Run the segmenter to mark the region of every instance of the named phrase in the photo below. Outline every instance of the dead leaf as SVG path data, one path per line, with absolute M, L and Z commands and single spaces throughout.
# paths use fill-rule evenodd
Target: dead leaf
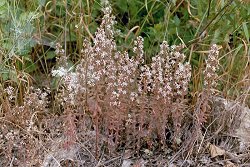
M 144 152 L 145 153 L 150 156 L 154 155 L 153 154 L 153 152 L 148 149 L 145 149 Z
M 211 143 L 209 147 L 211 156 L 213 158 L 217 156 L 220 156 L 225 154 L 225 150 L 222 149 L 212 144 Z
M 225 167 L 237 167 L 235 164 L 229 161 L 228 160 L 224 166 Z
M 130 167 L 133 162 L 130 160 L 123 160 L 122 167 Z

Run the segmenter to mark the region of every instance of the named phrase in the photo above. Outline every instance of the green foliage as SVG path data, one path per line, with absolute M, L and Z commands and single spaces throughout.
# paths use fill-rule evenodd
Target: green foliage
M 34 47 L 34 41 L 32 40 L 32 36 L 35 29 L 34 25 L 33 27 L 34 20 L 38 17 L 38 13 L 31 11 L 26 11 L 22 10 L 15 6 L 15 2 L 7 3 L 7 1 L 3 2 L 2 1 L 0 6 L 7 10 L 5 10 L 1 11 L 5 14 L 3 14 L 4 18 L 1 19 L 1 23 L 2 41 L 1 45 L 2 49 L 3 49 L 10 53 L 9 56 L 14 55 L 12 54 L 19 55 L 25 55 L 30 52 L 32 47 Z
M 37 28 L 34 25 L 35 20 L 39 18 L 39 13 L 36 11 L 27 11 L 23 8 L 20 8 L 21 4 L 17 1 L 11 1 L 1 0 L 0 3 L 1 14 L 0 21 L 1 40 L 0 45 L 2 53 L 2 60 L 3 62 L 0 70 L 3 81 L 8 80 L 15 81 L 13 82 L 19 83 L 19 80 L 17 76 L 17 71 L 22 71 L 28 73 L 34 72 L 37 68 L 36 64 L 32 61 L 31 56 L 32 49 L 36 43 L 33 39 L 33 35 Z

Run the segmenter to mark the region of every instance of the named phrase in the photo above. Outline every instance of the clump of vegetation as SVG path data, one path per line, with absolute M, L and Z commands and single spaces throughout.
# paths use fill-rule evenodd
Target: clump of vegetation
M 170 165 L 174 162 L 191 165 L 191 161 L 196 165 L 204 163 L 197 159 L 197 152 L 206 151 L 205 144 L 210 144 L 212 134 L 215 130 L 208 127 L 216 120 L 211 120 L 214 111 L 213 98 L 219 94 L 223 95 L 223 85 L 229 82 L 231 76 L 224 81 L 226 76 L 233 68 L 235 60 L 225 58 L 227 54 L 242 53 L 240 45 L 236 51 L 228 51 L 223 48 L 229 46 L 212 44 L 219 41 L 210 39 L 208 28 L 212 23 L 208 22 L 202 30 L 202 37 L 198 35 L 203 22 L 198 19 L 199 28 L 189 42 L 179 36 L 178 32 L 167 41 L 161 38 L 151 41 L 144 35 L 149 32 L 145 28 L 162 33 L 163 22 L 157 17 L 155 30 L 152 30 L 150 17 L 155 14 L 153 9 L 157 7 L 164 13 L 159 4 L 148 2 L 136 13 L 143 17 L 144 6 L 148 13 L 140 27 L 134 27 L 123 37 L 125 32 L 117 31 L 117 27 L 122 26 L 115 20 L 124 19 L 127 10 L 122 10 L 123 16 L 118 15 L 116 19 L 114 14 L 119 7 L 112 11 L 111 4 L 117 7 L 119 0 L 115 3 L 91 1 L 83 2 L 88 12 L 88 19 L 81 16 L 73 17 L 80 20 L 79 24 L 74 25 L 76 29 L 72 30 L 67 22 L 74 18 L 68 13 L 72 5 L 68 3 L 53 2 L 41 3 L 38 9 L 46 14 L 54 15 L 47 8 L 55 9 L 54 16 L 65 20 L 59 37 L 64 38 L 64 43 L 59 40 L 48 43 L 41 37 L 33 36 L 21 49 L 2 47 L 3 52 L 9 51 L 13 57 L 4 57 L 1 88 L 0 133 L 0 165 L 33 166 L 59 166 L 64 165 L 81 166 L 120 166 L 134 158 L 147 160 L 149 166 Z M 169 11 L 168 20 L 175 19 L 175 25 L 187 13 L 180 11 L 188 8 L 188 13 L 195 19 L 191 9 L 196 9 L 187 1 L 176 1 L 173 9 L 172 3 L 168 2 Z M 244 77 L 244 87 L 238 88 L 245 93 L 240 102 L 246 103 L 249 89 L 245 89 L 248 85 L 249 74 L 241 72 L 239 78 Z M 96 22 L 100 24 L 96 26 L 90 16 L 99 16 L 98 7 L 92 9 L 90 4 L 102 6 L 103 17 Z M 33 22 L 36 18 L 30 12 L 28 24 L 32 29 L 30 36 L 35 31 Z M 134 16 L 134 20 L 127 22 L 130 27 L 136 19 L 135 12 L 129 8 L 128 13 Z M 229 1 L 223 6 L 214 19 L 233 2 Z M 206 18 L 210 18 L 212 1 L 210 1 Z M 246 24 L 242 24 L 245 36 L 249 38 Z M 204 142 L 205 135 L 210 130 L 211 138 Z M 209 50 L 207 45 L 201 46 L 207 40 L 212 43 Z M 150 52 L 149 44 L 157 43 Z M 53 30 L 55 25 L 49 25 L 47 31 Z M 9 7 L 8 2 L 4 1 L 1 6 Z M 65 12 L 57 12 L 64 6 Z M 41 18 L 53 22 L 53 18 Z M 144 164 L 140 160 L 133 165 Z M 137 1 L 126 2 L 129 6 Z M 226 92 L 227 96 L 238 93 Z M 193 3 L 199 7 L 204 3 Z M 76 38 L 77 33 L 85 36 Z M 198 55 L 202 55 L 206 52 L 207 58 Z M 138 8 L 139 2 L 132 7 Z M 162 160 L 155 160 L 158 155 Z M 250 67 L 246 64 L 243 70 Z M 23 21 L 18 16 L 16 20 Z M 192 159 L 187 163 L 186 158 Z M 42 81 L 45 77 L 48 82 Z M 228 60 L 231 67 L 227 66 Z M 249 45 L 245 42 L 245 48 Z M 211 153 L 213 157 L 217 155 Z M 177 40 L 180 44 L 176 45 Z

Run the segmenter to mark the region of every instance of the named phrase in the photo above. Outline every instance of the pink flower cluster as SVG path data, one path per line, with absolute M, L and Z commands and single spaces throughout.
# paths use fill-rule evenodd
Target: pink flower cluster
M 204 73 L 204 86 L 209 89 L 213 88 L 217 85 L 216 80 L 218 76 L 216 72 L 217 71 L 219 67 L 219 63 L 218 59 L 219 51 L 218 46 L 215 44 L 213 44 L 210 49 L 208 57 L 206 60 L 206 67 Z
M 93 45 L 88 41 L 85 40 L 83 46 L 83 50 L 81 51 L 82 59 L 76 67 L 75 72 L 70 72 L 61 67 L 56 70 L 52 71 L 53 75 L 62 77 L 68 92 L 64 94 L 65 101 L 69 100 L 71 104 L 75 104 L 76 97 L 79 97 L 79 93 L 102 94 L 106 95 L 105 97 L 105 101 L 114 106 L 120 106 L 121 103 L 128 103 L 128 100 L 132 102 L 139 99 L 140 96 L 150 96 L 157 99 L 162 98 L 167 104 L 179 98 L 183 98 L 187 93 L 189 83 L 191 75 L 191 68 L 189 63 L 184 63 L 185 55 L 179 52 L 183 47 L 182 45 L 169 47 L 166 41 L 161 44 L 159 54 L 152 58 L 152 64 L 144 64 L 143 38 L 139 36 L 134 42 L 134 49 L 133 47 L 134 56 L 130 57 L 127 52 L 123 52 L 118 51 L 114 38 L 114 18 L 111 14 L 112 11 L 110 7 L 103 8 L 104 14 L 101 25 L 97 30 L 93 41 Z M 62 54 L 65 52 L 58 46 L 57 54 Z

